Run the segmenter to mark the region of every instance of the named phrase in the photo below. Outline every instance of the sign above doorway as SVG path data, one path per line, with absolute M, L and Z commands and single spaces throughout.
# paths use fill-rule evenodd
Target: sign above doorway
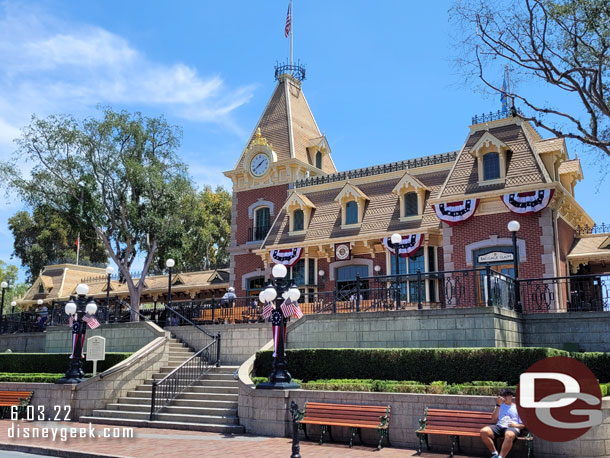
M 513 253 L 507 252 L 494 251 L 492 252 L 486 253 L 478 256 L 476 261 L 480 264 L 485 264 L 495 262 L 513 261 L 514 257 L 513 258 Z

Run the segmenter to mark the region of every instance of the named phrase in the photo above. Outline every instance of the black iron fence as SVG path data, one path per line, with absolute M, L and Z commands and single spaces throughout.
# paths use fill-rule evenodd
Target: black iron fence
M 610 275 L 586 275 L 516 280 L 507 275 L 495 271 L 491 267 L 464 270 L 429 272 L 417 272 L 413 274 L 360 277 L 332 291 L 315 292 L 311 287 L 303 288 L 299 303 L 304 314 L 324 314 L 436 308 L 463 308 L 493 306 L 530 313 L 574 311 L 610 311 Z M 261 323 L 265 321 L 262 315 L 263 305 L 258 300 L 258 294 L 246 297 L 197 299 L 171 302 L 171 308 L 163 304 L 143 305 L 138 312 L 140 319 L 148 319 L 163 327 L 169 326 L 247 323 Z M 40 327 L 40 312 L 23 312 L 4 315 L 0 325 L 0 333 L 29 332 L 39 331 L 48 326 L 68 325 L 68 317 L 64 312 L 65 303 L 56 301 L 49 307 L 47 321 Z M 108 307 L 105 300 L 99 300 L 96 316 L 100 323 L 132 321 L 133 314 L 128 303 L 117 298 L 111 298 Z

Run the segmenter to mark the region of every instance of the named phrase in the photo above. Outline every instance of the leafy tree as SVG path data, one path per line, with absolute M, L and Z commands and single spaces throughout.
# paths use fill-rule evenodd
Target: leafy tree
M 182 221 L 166 233 L 165 242 L 161 243 L 155 271 L 163 271 L 166 259 L 171 258 L 176 260 L 176 270 L 204 270 L 228 263 L 229 259 L 228 247 L 230 242 L 231 220 L 231 194 L 222 187 L 217 187 L 215 191 L 207 185 L 202 191 L 183 195 L 177 204 L 183 217 Z
M 21 211 L 9 218 L 9 228 L 12 232 L 14 237 L 14 255 L 18 257 L 25 268 L 28 282 L 33 282 L 45 265 L 76 261 L 76 242 L 78 238 L 78 220 L 72 215 L 65 216 L 49 205 L 36 206 L 32 213 Z M 83 227 L 83 231 L 80 235 L 81 245 L 79 256 L 79 264 L 106 264 L 108 260 L 108 255 L 104 246 L 92 227 Z
M 530 114 L 524 114 L 525 119 L 557 136 L 575 139 L 587 145 L 598 148 L 610 157 L 610 1 L 602 0 L 522 0 L 507 2 L 496 0 L 458 0 L 453 8 L 453 19 L 464 26 L 460 44 L 464 55 L 457 62 L 471 76 L 479 77 L 485 86 L 496 92 L 503 91 L 497 81 L 503 66 L 510 65 L 516 77 L 541 83 L 575 99 L 582 110 L 571 110 L 563 105 L 567 97 L 553 97 L 553 103 L 542 102 L 540 92 L 533 89 L 529 92 L 515 88 L 508 90 L 508 96 L 521 102 Z
M 13 161 L 0 164 L 3 181 L 33 207 L 45 205 L 51 207 L 66 219 L 75 218 L 79 229 L 84 233 L 86 229 L 94 231 L 115 263 L 129 290 L 133 319 L 137 319 L 143 282 L 138 282 L 130 273 L 131 266 L 140 254 L 143 258 L 142 279 L 146 276 L 167 230 L 181 223 L 181 215 L 176 204 L 182 196 L 193 191 L 184 165 L 176 155 L 181 133 L 178 127 L 169 125 L 163 117 L 155 118 L 145 117 L 139 113 L 118 112 L 105 108 L 101 119 L 89 118 L 80 121 L 70 116 L 51 116 L 45 119 L 34 117 L 18 141 L 19 147 Z M 19 165 L 25 161 L 32 163 L 30 176 L 22 176 Z
M 18 270 L 17 266 L 8 264 L 0 259 L 0 282 L 6 281 L 8 283 L 9 287 L 5 290 L 4 313 L 10 313 L 10 303 L 20 297 L 22 297 L 27 292 L 29 285 L 25 283 L 17 283 L 18 274 Z

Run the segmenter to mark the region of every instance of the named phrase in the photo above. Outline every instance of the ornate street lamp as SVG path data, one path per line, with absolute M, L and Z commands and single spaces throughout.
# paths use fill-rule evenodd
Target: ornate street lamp
M 110 322 L 109 321 L 109 314 L 110 292 L 110 288 L 111 276 L 114 270 L 112 266 L 106 266 L 107 282 L 106 303 L 106 323 Z
M 2 289 L 1 295 L 0 310 L 0 333 L 2 329 L 3 319 L 3 311 L 5 296 L 5 291 L 8 287 L 8 283 L 5 281 L 0 282 L 0 286 Z
M 517 246 L 517 233 L 520 229 L 520 223 L 515 220 L 511 220 L 507 226 L 512 235 L 513 255 L 514 274 L 515 280 L 515 293 L 516 299 L 515 310 L 518 312 L 522 312 L 522 307 L 520 295 L 519 272 L 519 254 Z
M 323 288 L 324 288 L 325 284 L 325 271 L 322 269 L 321 268 L 318 272 L 320 287 Z
M 166 262 L 166 266 L 168 269 L 168 293 L 167 306 L 171 306 L 172 299 L 171 297 L 172 275 L 172 269 L 175 265 L 175 261 L 173 259 L 169 258 Z
M 64 377 L 56 381 L 57 384 L 74 384 L 82 382 L 86 376 L 82 368 L 82 360 L 81 362 L 87 323 L 83 321 L 84 314 L 94 315 L 97 310 L 97 306 L 92 298 L 85 297 L 89 291 L 89 287 L 85 284 L 79 284 L 76 289 L 77 296 L 75 300 L 72 296 L 65 306 L 65 313 L 71 317 L 76 314 L 76 318 L 72 324 L 72 354 L 70 358 L 70 366 Z
M 401 299 L 400 295 L 399 272 L 399 248 L 402 241 L 402 237 L 399 233 L 394 233 L 391 237 L 391 242 L 395 251 L 394 256 L 395 254 L 395 259 L 396 289 L 395 293 L 396 297 L 395 296 L 396 304 L 396 310 L 400 310 L 400 303 Z
M 14 314 L 15 308 L 17 304 L 16 301 L 12 301 L 11 304 L 11 314 Z
M 300 387 L 297 383 L 291 382 L 292 378 L 287 369 L 287 364 L 285 356 L 285 350 L 284 331 L 287 321 L 280 307 L 284 300 L 289 299 L 296 303 L 300 297 L 300 291 L 293 285 L 289 287 L 289 281 L 286 277 L 287 273 L 287 267 L 281 264 L 276 264 L 272 269 L 273 280 L 270 280 L 269 285 L 260 293 L 259 298 L 263 303 L 275 302 L 275 307 L 271 314 L 271 321 L 273 326 L 277 328 L 277 348 L 273 363 L 273 368 L 268 381 L 262 383 L 257 386 L 258 389 L 295 389 Z

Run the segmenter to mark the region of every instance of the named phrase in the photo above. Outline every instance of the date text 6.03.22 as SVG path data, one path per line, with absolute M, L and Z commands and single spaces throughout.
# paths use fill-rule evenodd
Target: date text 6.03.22
M 36 406 L 32 405 L 25 406 L 27 407 L 11 406 L 11 420 L 17 420 L 19 417 L 21 412 L 25 412 L 25 419 L 29 421 L 71 421 L 70 415 L 71 411 L 71 407 L 68 405 L 59 405 L 49 406 L 49 410 L 43 405 Z

